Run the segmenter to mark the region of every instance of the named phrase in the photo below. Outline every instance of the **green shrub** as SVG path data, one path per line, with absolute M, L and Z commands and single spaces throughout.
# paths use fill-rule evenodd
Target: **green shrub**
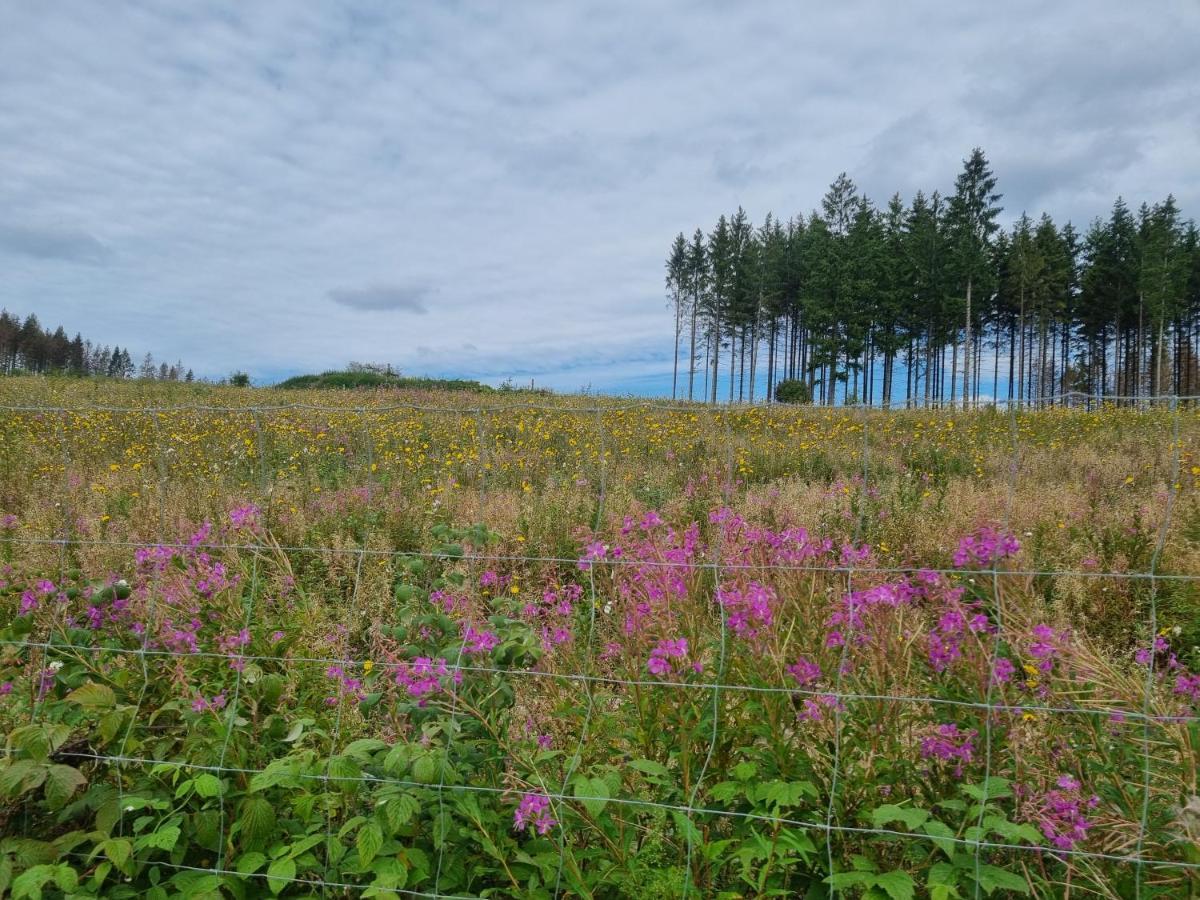
M 775 400 L 780 403 L 787 403 L 791 404 L 800 403 L 812 403 L 812 391 L 807 383 L 798 379 L 785 379 L 777 384 L 775 391 Z

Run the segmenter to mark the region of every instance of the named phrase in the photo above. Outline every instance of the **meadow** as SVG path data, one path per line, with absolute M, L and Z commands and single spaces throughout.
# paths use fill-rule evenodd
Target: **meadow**
M 1200 892 L 1197 749 L 1200 744 L 1200 408 L 1186 404 L 963 410 L 700 405 L 473 393 L 287 391 L 15 377 L 0 380 L 0 889 L 18 897 L 486 896 L 491 897 L 1188 897 Z

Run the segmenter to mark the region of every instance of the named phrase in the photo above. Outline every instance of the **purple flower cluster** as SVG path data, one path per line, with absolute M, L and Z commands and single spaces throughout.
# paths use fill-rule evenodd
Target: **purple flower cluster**
M 456 669 L 452 672 L 444 658 L 417 657 L 412 662 L 402 661 L 396 667 L 394 679 L 397 685 L 405 687 L 409 695 L 418 700 L 418 705 L 425 706 L 428 696 L 447 691 L 443 679 L 449 677 L 454 685 L 462 684 L 462 672 Z
M 1085 799 L 1079 781 L 1070 775 L 1064 774 L 1059 777 L 1054 788 L 1032 801 L 1029 815 L 1054 847 L 1061 850 L 1070 850 L 1086 839 L 1088 830 L 1093 823 L 1088 820 L 1087 813 L 1100 805 L 1099 797 L 1093 795 Z
M 463 650 L 467 655 L 485 654 L 490 653 L 500 642 L 499 636 L 495 632 L 488 630 L 479 631 L 466 622 L 462 622 L 461 626 L 463 634 Z
M 719 588 L 717 594 L 719 603 L 727 611 L 727 623 L 737 636 L 743 639 L 752 641 L 758 638 L 772 625 L 776 600 L 775 592 L 770 588 L 762 585 L 755 581 L 751 581 L 743 588 Z
M 232 509 L 229 514 L 232 529 L 244 529 L 254 531 L 258 529 L 261 510 L 257 505 L 251 503 Z
M 956 568 L 976 567 L 990 568 L 1002 559 L 1016 554 L 1020 549 L 1020 543 L 1013 534 L 1002 534 L 989 526 L 985 526 L 974 534 L 963 537 L 953 557 L 953 563 Z
M 801 711 L 797 714 L 797 721 L 820 722 L 828 711 L 844 711 L 845 707 L 835 694 L 822 694 L 815 697 L 804 698 Z
M 514 814 L 514 830 L 524 832 L 532 825 L 539 835 L 545 835 L 559 823 L 551 816 L 549 798 L 542 794 L 527 794 L 522 797 Z
M 562 587 L 546 589 L 540 599 L 526 603 L 522 609 L 522 615 L 539 631 L 543 652 L 550 653 L 556 647 L 571 642 L 573 635 L 572 628 L 575 606 L 582 598 L 583 588 L 577 584 L 569 584 Z
M 974 604 L 964 605 L 955 596 L 939 617 L 936 624 L 929 634 L 929 658 L 932 668 L 939 673 L 943 672 L 962 656 L 962 642 L 972 635 L 992 630 L 989 620 Z
M 223 692 L 216 695 L 210 699 L 206 699 L 203 695 L 197 695 L 191 704 L 193 712 L 202 713 L 208 711 L 215 711 L 225 708 L 227 701 Z
M 964 766 L 973 760 L 975 749 L 974 742 L 978 732 L 974 730 L 966 731 L 961 729 L 954 723 L 945 723 L 935 727 L 934 731 L 920 740 L 920 754 L 923 759 L 932 760 L 954 764 L 954 773 L 956 777 L 962 775 Z
M 647 665 L 648 671 L 653 675 L 660 677 L 670 676 L 674 671 L 671 660 L 685 660 L 688 653 L 688 643 L 686 638 L 678 638 L 676 639 L 661 639 L 651 652 Z
M 870 635 L 867 629 L 867 618 L 875 609 L 893 609 L 911 604 L 921 593 L 920 589 L 906 581 L 881 584 L 873 587 L 844 594 L 827 620 L 828 632 L 825 643 L 827 647 L 843 647 L 847 640 L 847 632 L 852 633 L 856 644 L 864 645 L 870 642 Z
M 793 676 L 799 687 L 805 687 L 814 683 L 821 677 L 822 673 L 820 666 L 802 655 L 796 662 L 786 667 L 786 671 Z
M 337 693 L 326 697 L 324 702 L 331 707 L 337 705 L 340 699 L 350 698 L 356 702 L 365 699 L 366 693 L 363 689 L 363 683 L 361 679 L 350 676 L 342 666 L 334 664 L 326 668 L 325 677 L 335 682 Z

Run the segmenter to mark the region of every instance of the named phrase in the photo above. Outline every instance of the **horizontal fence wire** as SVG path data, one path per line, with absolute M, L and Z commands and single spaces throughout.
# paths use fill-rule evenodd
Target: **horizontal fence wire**
M 1180 421 L 1183 408 L 1200 397 L 1098 395 L 1071 391 L 1034 398 L 999 398 L 963 406 L 950 400 L 929 405 L 867 404 L 793 406 L 584 399 L 582 405 L 524 402 L 446 406 L 394 402 L 381 396 L 378 405 L 339 406 L 302 403 L 215 405 L 0 404 L 0 414 L 57 417 L 62 450 L 62 532 L 59 538 L 0 534 L 0 548 L 58 548 L 60 585 L 67 583 L 68 549 L 90 547 L 122 551 L 159 549 L 252 554 L 252 584 L 242 619 L 245 630 L 256 623 L 260 559 L 270 554 L 344 555 L 355 561 L 348 618 L 359 610 L 365 559 L 403 558 L 458 563 L 474 571 L 483 565 L 549 565 L 584 569 L 588 583 L 587 650 L 581 671 L 565 672 L 472 663 L 461 641 L 451 670 L 457 675 L 560 681 L 586 690 L 585 714 L 574 736 L 575 746 L 561 781 L 505 787 L 446 781 L 455 721 L 471 713 L 460 707 L 457 686 L 429 707 L 448 717 L 437 783 L 376 775 L 343 776 L 331 772 L 332 756 L 323 773 L 293 772 L 288 777 L 335 786 L 347 783 L 436 791 L 441 816 L 446 815 L 442 795 L 470 794 L 511 800 L 537 794 L 560 811 L 593 802 L 683 816 L 745 821 L 824 834 L 829 872 L 835 869 L 834 837 L 887 838 L 908 842 L 957 846 L 973 851 L 977 875 L 984 849 L 1068 860 L 1094 860 L 1135 866 L 1137 895 L 1143 890 L 1143 869 L 1196 871 L 1200 865 L 1181 859 L 1158 859 L 1145 853 L 1152 785 L 1150 725 L 1196 725 L 1200 716 L 1154 710 L 1154 643 L 1140 709 L 1099 697 L 1081 697 L 1079 705 L 1008 701 L 990 685 L 984 700 L 860 691 L 842 681 L 854 632 L 843 643 L 833 691 L 790 685 L 746 684 L 726 679 L 727 623 L 724 611 L 717 608 L 721 649 L 716 678 L 620 677 L 594 671 L 598 572 L 616 573 L 634 566 L 646 570 L 711 570 L 716 596 L 724 579 L 755 572 L 791 572 L 843 580 L 849 595 L 856 579 L 884 576 L 909 577 L 924 573 L 990 582 L 1000 621 L 992 637 L 993 658 L 1004 628 L 1002 579 L 1074 578 L 1148 583 L 1150 604 L 1147 630 L 1152 643 L 1157 632 L 1159 585 L 1200 583 L 1199 573 L 1158 571 L 1174 511 L 1181 457 Z M 1009 417 L 1011 449 L 1003 528 L 1010 528 L 1020 463 L 1019 417 L 1045 407 L 1074 407 L 1080 404 L 1166 411 L 1172 420 L 1171 471 L 1151 561 L 1146 571 L 1002 568 L 995 557 L 987 570 L 909 565 L 744 562 L 722 558 L 716 541 L 712 560 L 622 559 L 539 554 L 490 554 L 474 548 L 453 556 L 434 550 L 403 550 L 369 546 L 370 534 L 363 534 L 357 546 L 285 545 L 234 541 L 173 542 L 167 534 L 166 505 L 174 490 L 161 438 L 157 445 L 158 540 L 150 541 L 92 538 L 72 534 L 69 484 L 71 416 L 101 413 L 151 416 L 158 420 L 172 414 L 253 415 L 258 452 L 255 497 L 269 522 L 274 505 L 263 440 L 264 416 L 292 413 L 360 415 L 368 455 L 363 466 L 370 504 L 375 485 L 372 422 L 387 414 L 448 415 L 474 422 L 479 466 L 478 518 L 484 524 L 488 489 L 486 422 L 494 416 L 524 411 L 564 417 L 592 416 L 601 448 L 597 465 L 598 492 L 593 531 L 604 525 L 609 459 L 605 448 L 605 414 L 666 412 L 715 417 L 724 431 L 727 455 L 722 461 L 728 485 L 737 481 L 731 413 L 785 410 L 800 417 L 811 411 L 856 416 L 862 431 L 862 486 L 870 484 L 870 425 L 875 414 L 1001 410 Z M 956 835 L 941 836 L 840 822 L 837 811 L 844 711 L 847 701 L 982 711 L 986 728 L 984 796 L 979 815 L 981 826 L 994 764 L 991 729 L 995 717 L 1035 715 L 1107 717 L 1142 725 L 1142 816 L 1134 853 L 1112 853 L 1044 843 L 1019 843 Z M 833 699 L 833 776 L 823 818 L 808 819 L 714 807 L 699 801 L 705 780 L 725 780 L 719 771 L 709 778 L 724 703 L 738 694 Z M 702 768 L 686 803 L 665 802 L 651 797 L 605 796 L 567 789 L 587 747 L 600 687 L 698 692 L 712 695 L 712 724 Z M 114 769 L 119 792 L 128 767 L 153 767 L 250 779 L 271 770 L 230 764 L 226 758 L 247 663 L 274 664 L 285 672 L 303 665 L 361 668 L 376 661 L 353 654 L 305 655 L 176 650 L 152 645 L 148 627 L 139 648 L 83 644 L 45 634 L 0 643 L 44 662 L 57 654 L 106 654 L 139 662 L 143 680 L 126 739 L 144 714 L 152 659 L 225 660 L 237 671 L 222 750 L 213 762 L 154 758 L 123 750 L 110 755 L 66 746 L 55 751 L 55 758 L 95 763 L 101 776 Z M 229 816 L 221 794 L 220 849 L 212 867 L 138 856 L 139 861 L 169 870 L 234 879 L 265 879 L 273 893 L 290 884 L 334 893 L 367 889 L 369 883 L 303 875 L 286 877 L 240 872 L 225 863 Z M 473 896 L 441 891 L 446 842 L 440 844 L 432 892 L 399 888 L 389 890 L 402 896 L 448 898 Z M 685 896 L 699 889 L 692 882 L 695 826 L 689 823 L 682 891 Z M 559 827 L 555 897 L 563 895 L 568 835 Z M 331 745 L 340 747 L 344 704 L 338 704 Z M 45 705 L 39 696 L 31 708 L 31 722 L 38 722 Z M 333 839 L 333 808 L 326 816 L 326 845 Z M 87 867 L 93 859 L 68 852 Z M 20 752 L 7 745 L 4 758 Z

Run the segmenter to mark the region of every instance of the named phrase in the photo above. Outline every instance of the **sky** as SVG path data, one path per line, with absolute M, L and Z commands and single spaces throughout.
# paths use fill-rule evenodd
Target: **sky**
M 99 3 L 17 0 L 0 5 L 0 307 L 169 361 L 180 358 L 200 375 L 219 378 L 243 369 L 259 384 L 357 361 L 391 363 L 405 372 L 645 395 L 669 394 L 674 324 L 664 289 L 664 262 L 671 240 L 743 205 L 753 219 L 807 213 L 842 170 L 880 204 L 895 192 L 948 190 L 971 147 L 983 146 L 998 178 L 1007 220 L 1025 210 L 1085 224 L 1122 195 L 1134 206 L 1175 194 L 1186 217 L 1200 217 L 1200 4 L 1192 0 L 1061 0 L 1057 2 L 637 3 L 277 2 Z

